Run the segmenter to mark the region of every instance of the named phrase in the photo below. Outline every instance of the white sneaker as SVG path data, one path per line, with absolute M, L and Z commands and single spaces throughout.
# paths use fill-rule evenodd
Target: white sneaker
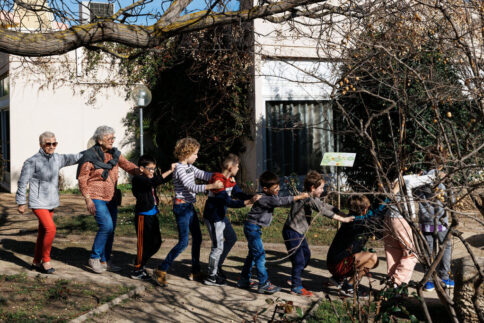
M 105 270 L 101 264 L 100 259 L 96 259 L 90 258 L 88 262 L 89 267 L 91 268 L 93 272 L 100 274 L 104 272 Z
M 109 262 L 102 262 L 100 263 L 104 270 L 112 272 L 117 272 L 121 271 L 122 268 L 118 266 L 112 264 L 111 261 L 107 261 Z

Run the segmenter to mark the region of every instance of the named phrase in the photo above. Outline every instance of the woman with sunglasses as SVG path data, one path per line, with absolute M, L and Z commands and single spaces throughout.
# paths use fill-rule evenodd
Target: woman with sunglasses
M 28 205 L 37 217 L 39 221 L 37 241 L 36 242 L 32 267 L 42 273 L 52 274 L 55 270 L 50 263 L 50 254 L 56 230 L 53 218 L 53 209 L 59 206 L 59 195 L 58 188 L 59 170 L 64 167 L 76 164 L 81 157 L 81 153 L 75 154 L 60 154 L 54 153 L 58 143 L 54 133 L 47 131 L 39 136 L 40 149 L 38 153 L 26 160 L 23 165 L 18 183 L 18 187 L 16 195 L 16 202 L 18 205 L 18 212 L 24 214 L 27 207 L 27 186 L 29 187 L 28 200 Z

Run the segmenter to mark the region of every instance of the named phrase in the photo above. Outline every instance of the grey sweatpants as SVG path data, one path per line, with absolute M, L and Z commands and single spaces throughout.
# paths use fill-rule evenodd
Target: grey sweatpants
M 445 249 L 443 257 L 436 270 L 438 275 L 441 279 L 445 280 L 449 279 L 449 275 L 451 268 L 451 257 L 452 249 L 450 239 Z M 424 236 L 431 251 L 433 250 L 434 258 L 438 252 L 434 245 L 434 240 L 433 233 L 424 233 Z M 442 232 L 437 232 L 437 236 L 439 244 L 443 244 L 442 243 L 447 233 L 447 230 Z M 433 281 L 430 278 L 429 281 Z
M 221 268 L 226 257 L 237 240 L 236 234 L 228 218 L 224 217 L 222 221 L 212 223 L 205 219 L 204 221 L 208 229 L 212 243 L 211 251 L 209 256 L 208 271 L 208 275 L 217 275 L 218 269 Z

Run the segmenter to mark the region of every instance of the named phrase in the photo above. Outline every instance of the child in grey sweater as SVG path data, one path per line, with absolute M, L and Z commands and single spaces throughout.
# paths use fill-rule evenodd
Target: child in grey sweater
M 265 265 L 265 253 L 261 237 L 262 233 L 260 228 L 269 226 L 272 220 L 273 212 L 275 207 L 288 206 L 299 200 L 308 198 L 310 194 L 306 193 L 295 196 L 279 197 L 278 194 L 280 189 L 278 176 L 272 172 L 266 171 L 260 176 L 259 181 L 263 189 L 262 197 L 252 206 L 244 226 L 244 233 L 248 242 L 249 252 L 244 264 L 238 286 L 242 288 L 251 288 L 250 282 L 251 270 L 255 263 L 257 269 L 259 282 L 258 292 L 263 293 L 272 294 L 280 290 L 280 287 L 274 285 L 269 281 Z
M 313 293 L 309 291 L 302 286 L 301 276 L 302 272 L 309 262 L 311 254 L 309 248 L 305 235 L 308 230 L 312 220 L 312 212 L 315 211 L 326 217 L 345 223 L 352 222 L 354 217 L 347 217 L 336 208 L 329 204 L 323 202 L 319 199 L 324 190 L 325 182 L 321 174 L 312 170 L 307 173 L 304 182 L 304 191 L 309 194 L 309 198 L 294 202 L 292 206 L 282 232 L 283 238 L 291 260 L 292 265 L 291 280 L 291 293 L 304 296 L 313 296 Z

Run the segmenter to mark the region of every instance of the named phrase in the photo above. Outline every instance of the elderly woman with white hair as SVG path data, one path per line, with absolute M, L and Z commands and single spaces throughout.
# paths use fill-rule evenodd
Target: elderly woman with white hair
M 18 183 L 18 189 L 16 195 L 16 201 L 19 213 L 25 213 L 27 205 L 27 186 L 29 187 L 28 200 L 28 205 L 33 211 L 39 220 L 38 233 L 32 266 L 32 268 L 44 273 L 51 274 L 55 271 L 50 262 L 51 261 L 50 254 L 56 231 L 56 228 L 53 219 L 54 208 L 59 207 L 59 195 L 58 188 L 59 170 L 64 167 L 76 164 L 81 157 L 81 154 L 60 154 L 54 153 L 58 143 L 54 133 L 47 131 L 42 133 L 39 137 L 40 151 L 25 161 L 23 165 Z
M 113 145 L 115 138 L 115 132 L 113 128 L 106 126 L 100 126 L 96 130 L 93 136 L 96 144 L 85 152 L 80 162 L 77 175 L 79 184 L 79 188 L 85 199 L 87 209 L 95 218 L 98 225 L 98 230 L 93 244 L 90 258 L 88 264 L 93 271 L 100 274 L 106 270 L 113 271 L 121 270 L 120 268 L 111 264 L 110 260 L 117 218 L 117 212 L 118 200 L 115 195 L 119 167 L 131 174 L 139 174 L 139 167 L 128 161 Z

